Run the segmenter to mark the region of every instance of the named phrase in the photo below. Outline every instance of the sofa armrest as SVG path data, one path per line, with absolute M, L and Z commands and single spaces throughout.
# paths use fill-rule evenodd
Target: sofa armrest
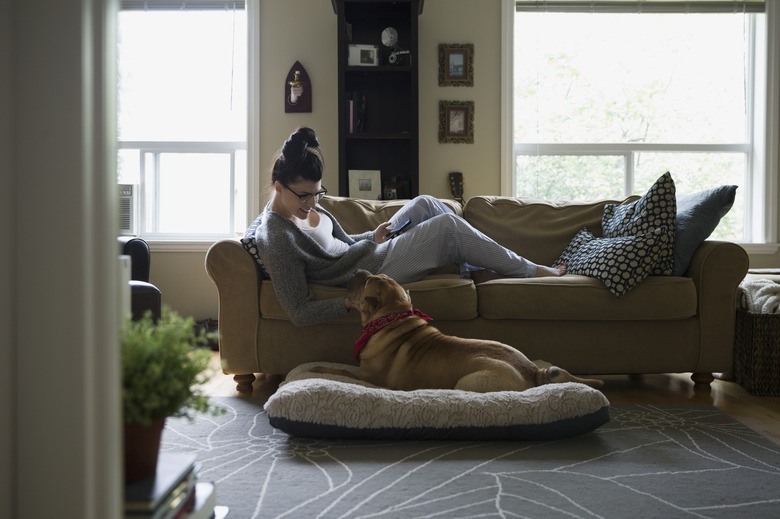
M 257 357 L 257 336 L 260 319 L 259 294 L 261 285 L 256 264 L 238 240 L 226 239 L 214 243 L 206 253 L 205 266 L 207 273 L 217 289 L 219 306 L 219 347 L 223 372 L 233 374 L 249 374 L 259 372 L 259 361 Z
M 685 275 L 692 278 L 697 290 L 701 350 L 697 372 L 715 372 L 728 371 L 732 364 L 736 311 L 737 289 L 747 272 L 749 264 L 749 258 L 744 248 L 732 242 L 716 241 L 705 241 L 696 251 Z

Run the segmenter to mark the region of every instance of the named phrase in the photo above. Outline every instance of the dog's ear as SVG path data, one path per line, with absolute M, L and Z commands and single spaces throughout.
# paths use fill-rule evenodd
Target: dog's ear
M 366 296 L 364 299 L 365 303 L 366 303 L 373 309 L 371 310 L 375 310 L 380 307 L 380 302 L 378 298 L 374 296 Z

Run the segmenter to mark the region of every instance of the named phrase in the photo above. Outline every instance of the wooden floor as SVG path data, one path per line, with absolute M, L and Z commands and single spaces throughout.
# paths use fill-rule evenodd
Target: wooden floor
M 594 377 L 605 380 L 603 391 L 612 404 L 705 405 L 712 405 L 779 445 L 780 445 L 780 397 L 752 396 L 736 383 L 720 380 L 713 381 L 709 390 L 695 390 L 689 374 L 666 374 L 662 375 L 645 375 L 637 377 L 619 376 Z M 238 393 L 232 377 L 221 373 L 218 353 L 214 353 L 212 364 L 215 374 L 203 388 L 204 395 L 213 396 L 233 396 L 250 397 L 249 393 Z M 254 384 L 251 397 L 264 400 L 271 396 L 280 382 L 280 377 L 267 377 L 260 375 Z

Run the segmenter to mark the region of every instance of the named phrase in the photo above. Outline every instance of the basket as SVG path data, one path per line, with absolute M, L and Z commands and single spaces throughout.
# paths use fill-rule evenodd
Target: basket
M 738 309 L 736 318 L 734 356 L 734 374 L 736 381 L 750 393 L 754 395 L 771 396 L 780 396 L 780 314 L 751 313 L 743 309 Z

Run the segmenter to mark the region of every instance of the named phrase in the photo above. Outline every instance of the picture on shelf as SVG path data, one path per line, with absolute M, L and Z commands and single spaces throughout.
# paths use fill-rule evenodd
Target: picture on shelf
M 348 170 L 349 184 L 349 196 L 353 198 L 359 198 L 369 200 L 378 200 L 382 198 L 381 172 L 378 170 Z
M 378 46 L 374 45 L 349 44 L 348 49 L 348 66 L 377 66 L 379 50 Z

